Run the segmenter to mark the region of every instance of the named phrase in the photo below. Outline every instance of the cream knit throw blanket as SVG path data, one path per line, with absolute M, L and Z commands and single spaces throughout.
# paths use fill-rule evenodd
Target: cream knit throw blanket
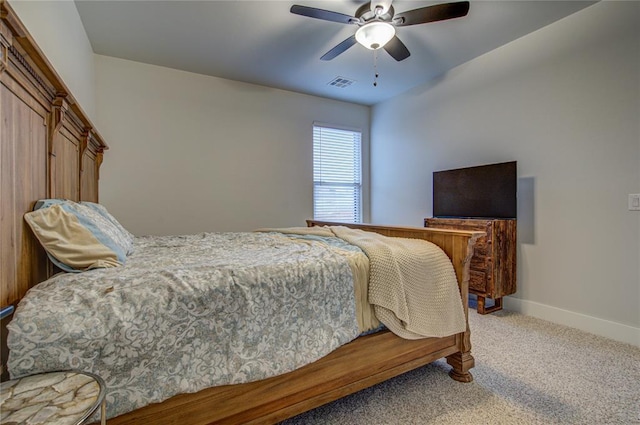
M 369 258 L 370 266 L 368 295 L 370 304 L 374 305 L 376 316 L 385 326 L 397 335 L 407 339 L 418 339 L 428 337 L 442 337 L 466 331 L 466 323 L 455 272 L 449 258 L 439 247 L 427 241 L 416 239 L 388 237 L 375 233 L 339 226 L 332 226 L 328 228 L 296 228 L 300 233 L 328 235 L 332 234 L 361 248 Z
M 391 238 L 376 233 L 336 226 L 331 228 L 335 235 L 348 242 L 358 246 L 366 253 L 370 260 L 369 303 L 374 305 L 377 318 L 393 332 L 406 339 L 417 339 L 427 337 L 442 337 L 466 331 L 466 324 L 462 302 L 459 292 L 455 272 L 449 258 L 441 249 L 434 244 L 424 240 L 403 238 Z

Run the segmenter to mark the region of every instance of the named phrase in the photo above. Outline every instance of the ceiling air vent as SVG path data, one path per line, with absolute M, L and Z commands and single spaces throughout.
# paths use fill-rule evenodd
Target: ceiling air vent
M 355 80 L 353 80 L 343 77 L 338 76 L 327 84 L 338 88 L 345 88 L 349 86 L 355 82 Z

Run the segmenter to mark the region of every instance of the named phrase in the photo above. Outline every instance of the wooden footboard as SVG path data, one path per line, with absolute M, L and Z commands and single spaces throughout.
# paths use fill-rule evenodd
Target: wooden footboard
M 473 255 L 473 248 L 476 242 L 485 233 L 474 231 L 463 231 L 428 228 L 388 226 L 369 224 L 337 223 L 313 220 L 307 220 L 307 226 L 341 225 L 353 228 L 379 233 L 386 236 L 422 239 L 438 245 L 450 258 L 455 269 L 464 308 L 465 319 L 467 323 L 467 331 L 457 336 L 458 351 L 454 354 L 447 357 L 447 361 L 452 367 L 450 375 L 453 379 L 463 382 L 469 382 L 473 379 L 469 371 L 474 365 L 474 360 L 470 353 L 471 347 L 468 319 L 468 305 L 470 260 Z
M 429 338 L 418 340 L 404 340 L 387 331 L 361 337 L 339 348 L 320 360 L 292 372 L 264 380 L 243 384 L 221 386 L 207 389 L 194 394 L 182 394 L 157 404 L 150 405 L 108 421 L 110 425 L 135 424 L 190 424 L 194 425 L 217 424 L 268 424 L 278 422 L 376 384 L 444 357 L 452 367 L 450 374 L 453 379 L 468 383 L 473 379 L 468 370 L 474 366 L 474 360 L 470 353 L 470 334 L 467 320 L 467 332 L 442 338 Z M 469 264 L 475 240 L 483 233 L 419 228 L 348 224 L 348 226 L 391 236 L 425 239 L 439 245 L 452 260 L 458 279 L 466 316 L 468 312 L 467 304 Z M 308 225 L 334 225 L 339 223 L 308 221 Z

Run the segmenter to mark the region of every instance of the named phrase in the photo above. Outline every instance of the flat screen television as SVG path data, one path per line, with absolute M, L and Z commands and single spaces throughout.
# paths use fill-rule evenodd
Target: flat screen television
M 433 172 L 433 216 L 439 218 L 488 218 L 515 219 L 517 211 L 517 161 L 508 162 Z

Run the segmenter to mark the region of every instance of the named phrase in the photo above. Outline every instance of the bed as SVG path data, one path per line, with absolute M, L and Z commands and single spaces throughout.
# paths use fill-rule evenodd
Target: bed
M 2 239 L 1 306 L 17 305 L 29 290 L 60 271 L 50 260 L 24 219 L 24 215 L 33 210 L 37 200 L 58 198 L 95 203 L 99 201 L 98 193 L 99 171 L 107 145 L 6 2 L 0 0 L 0 53 L 1 111 L 4 118 L 1 130 L 2 142 Z M 451 367 L 450 375 L 455 381 L 470 382 L 473 363 L 467 315 L 469 264 L 475 241 L 482 233 L 419 228 L 345 224 L 345 228 L 354 228 L 386 236 L 430 241 L 440 247 L 451 261 L 462 306 L 464 325 L 460 332 L 448 336 L 404 340 L 387 329 L 359 337 L 359 331 L 353 331 L 315 361 L 274 376 L 245 383 L 212 386 L 193 392 L 175 395 L 159 403 L 153 403 L 110 419 L 109 424 L 144 424 L 275 423 L 441 358 L 446 358 Z M 2 350 L 3 380 L 8 379 L 6 329 L 10 317 L 2 321 Z M 339 224 L 309 220 L 306 225 L 313 227 Z

